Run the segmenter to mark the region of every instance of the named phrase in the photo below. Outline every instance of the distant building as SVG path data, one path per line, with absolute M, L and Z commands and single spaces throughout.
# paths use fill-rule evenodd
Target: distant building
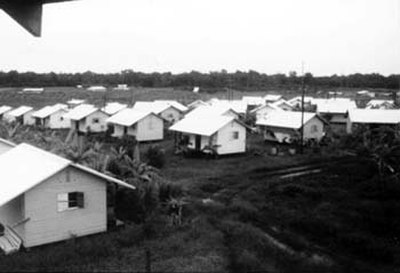
M 106 92 L 107 90 L 107 88 L 103 86 L 92 86 L 86 89 L 89 91 L 100 92 Z
M 183 118 L 184 114 L 187 111 L 187 107 L 175 101 L 159 101 L 149 102 L 139 101 L 134 104 L 133 109 L 140 111 L 150 111 L 158 115 L 168 122 L 172 124 Z
M 69 108 L 73 108 L 77 106 L 85 103 L 85 100 L 81 99 L 72 99 L 68 101 L 67 100 L 67 104 Z
M 37 93 L 39 94 L 44 92 L 44 88 L 23 88 L 22 91 L 24 93 Z
M 367 103 L 365 108 L 368 109 L 394 109 L 396 108 L 395 104 L 393 100 L 386 100 L 372 99 Z
M 282 111 L 284 110 L 280 108 L 272 103 L 267 104 L 263 105 L 262 105 L 250 111 L 250 114 L 256 117 L 256 121 L 262 120 L 266 118 L 272 113 L 278 111 Z
M 105 113 L 92 105 L 82 104 L 72 109 L 66 114 L 64 116 L 65 119 L 69 119 L 71 122 L 70 128 L 75 131 L 83 133 L 94 133 L 103 132 L 107 130 L 106 121 L 109 116 Z
M 113 125 L 113 137 L 122 137 L 126 135 L 133 136 L 135 137 L 137 141 L 157 141 L 163 139 L 164 123 L 162 118 L 154 113 L 149 111 L 145 112 L 133 109 L 124 109 L 111 117 L 107 119 L 107 123 Z
M 324 127 L 326 123 L 320 116 L 315 113 L 304 112 L 304 123 L 302 124 L 302 112 L 280 111 L 275 111 L 263 119 L 257 120 L 256 124 L 263 132 L 265 140 L 283 143 L 290 143 L 296 140 L 300 140 L 301 133 L 302 129 L 304 133 L 304 140 L 311 140 L 320 141 L 325 134 Z
M 12 107 L 4 105 L 5 106 L 1 106 L 0 109 L 0 120 L 3 120 L 4 115 L 8 112 L 12 110 Z
M 114 90 L 119 91 L 129 91 L 130 89 L 127 84 L 118 84 L 117 87 L 114 88 Z
M 246 152 L 246 127 L 232 116 L 215 116 L 211 118 L 209 116 L 199 117 L 185 118 L 168 129 L 179 134 L 179 142 L 189 150 L 207 153 L 215 153 L 219 155 L 242 153 Z
M 120 186 L 134 190 L 134 187 L 124 182 L 40 149 L 27 144 L 21 144 L 0 155 L 0 183 L 2 190 L 0 194 L 0 222 L 5 228 L 4 236 L 0 236 L 0 248 L 8 254 L 18 250 L 22 246 L 27 248 L 69 239 L 107 231 L 107 222 L 116 220 L 113 208 L 107 201 L 107 183 Z
M 284 98 L 282 97 L 284 96 L 280 95 L 268 94 L 264 96 L 263 99 L 265 103 L 273 103 Z
M 33 107 L 27 106 L 21 106 L 5 113 L 3 117 L 5 121 L 9 122 L 10 123 L 14 122 L 19 124 L 22 125 L 34 125 L 35 121 L 35 120 L 32 115 L 34 111 Z

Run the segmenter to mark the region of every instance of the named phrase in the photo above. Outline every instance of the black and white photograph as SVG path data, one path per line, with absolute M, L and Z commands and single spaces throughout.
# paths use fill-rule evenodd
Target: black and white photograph
M 0 272 L 77 272 L 266 273 L 354 273 L 400 273 L 400 0 L 35 0 L 0 0 Z

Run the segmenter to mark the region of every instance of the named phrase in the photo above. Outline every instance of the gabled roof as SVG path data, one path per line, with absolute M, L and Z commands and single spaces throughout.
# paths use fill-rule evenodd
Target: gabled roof
M 210 136 L 217 132 L 221 128 L 233 121 L 236 121 L 234 117 L 222 116 L 216 116 L 211 119 L 208 117 L 203 117 L 185 118 L 179 121 L 168 129 L 170 130 L 189 134 L 193 134 L 206 136 Z
M 257 120 L 256 125 L 285 128 L 294 129 L 300 129 L 302 126 L 302 112 L 284 111 L 273 112 L 269 115 L 263 119 Z M 305 124 L 315 117 L 320 118 L 316 113 L 304 112 L 304 124 Z
M 1 115 L 11 110 L 12 108 L 12 107 L 4 105 L 5 106 L 1 106 L 0 109 L 0 115 Z
M 354 101 L 347 98 L 324 99 L 316 98 L 312 100 L 312 104 L 316 105 L 317 107 L 317 112 L 322 113 L 329 113 L 344 114 L 349 110 L 357 108 L 355 101 Z
M 15 117 L 18 117 L 23 115 L 33 110 L 33 108 L 29 106 L 21 106 L 19 107 L 14 109 L 9 112 L 8 111 L 8 115 Z
M 273 105 L 281 109 L 282 109 L 281 106 L 283 104 L 291 108 L 292 109 L 293 107 L 289 102 L 283 99 L 280 99 L 276 101 L 271 104 Z
M 209 105 L 207 106 L 200 106 L 196 108 L 187 114 L 186 113 L 185 118 L 192 118 L 197 117 L 201 118 L 206 117 L 210 118 L 210 117 L 227 115 L 227 114 L 231 113 L 235 115 L 236 116 L 238 116 L 238 113 L 237 113 L 228 106 L 226 105 L 222 105 L 218 106 L 214 105 L 213 106 Z
M 127 126 L 131 126 L 133 125 L 144 118 L 150 115 L 153 115 L 159 118 L 161 118 L 160 117 L 149 111 L 139 111 L 141 110 L 127 108 L 127 109 L 122 110 L 116 114 L 106 120 L 107 123 L 118 124 L 118 125 Z
M 170 105 L 174 107 L 180 111 L 182 112 L 186 112 L 188 109 L 189 108 L 184 105 L 176 101 L 172 100 L 156 100 L 153 102 L 158 103 Z
M 79 99 L 72 99 L 66 102 L 69 104 L 76 105 L 82 104 L 86 101 L 85 100 Z
M 384 106 L 390 107 L 394 107 L 394 103 L 393 100 L 386 100 L 376 99 L 372 99 L 367 103 L 366 108 L 374 108 Z
M 66 108 L 66 105 L 58 104 L 50 106 L 46 106 L 39 110 L 33 113 L 32 116 L 38 118 L 45 118 L 57 112 Z M 66 110 L 63 111 L 66 112 Z
M 201 100 L 196 100 L 187 105 L 190 109 L 191 108 L 202 105 L 208 105 L 207 103 Z
M 302 98 L 301 96 L 297 96 L 293 98 L 289 100 L 288 99 L 288 103 L 292 105 L 295 104 L 300 101 L 301 103 Z M 307 103 L 311 103 L 314 98 L 310 96 L 305 96 L 304 98 L 304 102 Z
M 244 101 L 240 100 L 220 100 L 216 98 L 215 98 L 208 100 L 208 104 L 212 106 L 221 107 L 225 107 L 230 108 L 237 113 L 246 113 L 248 105 Z
M 267 94 L 268 95 L 266 95 L 263 97 L 264 101 L 270 101 L 274 102 L 280 100 L 282 97 L 282 95 Z
M 261 110 L 265 108 L 270 108 L 271 110 L 284 111 L 279 107 L 274 104 L 276 103 L 269 103 L 262 105 L 256 108 L 249 112 L 252 114 L 252 113 L 256 113 Z
M 243 96 L 242 99 L 242 101 L 248 105 L 260 105 L 265 103 L 265 99 L 262 98 L 264 97 L 258 96 Z
M 121 104 L 117 102 L 110 102 L 112 103 L 107 103 L 106 106 L 101 109 L 104 112 L 109 115 L 113 115 L 126 108 L 127 108 L 127 105 L 125 104 Z
M 136 188 L 124 182 L 78 164 L 71 163 L 71 161 L 48 152 L 27 144 L 23 143 L 1 155 L 0 156 L 0 186 L 2 190 L 0 192 L 0 207 L 13 199 L 38 185 L 59 172 L 70 166 L 77 168 L 83 171 L 88 172 L 105 180 L 116 183 L 122 186 L 134 189 Z
M 67 118 L 73 120 L 80 120 L 88 116 L 97 111 L 101 111 L 100 110 L 92 105 L 86 104 L 82 104 L 77 106 L 64 115 L 64 118 Z
M 12 142 L 2 138 L 0 138 L 0 143 L 4 144 L 10 147 L 11 148 L 16 147 L 14 146 L 18 146 L 16 144 Z
M 391 109 L 392 110 L 380 109 L 353 109 L 348 112 L 349 114 L 349 118 L 352 123 L 362 123 L 385 124 L 396 124 L 400 123 L 400 110 L 395 109 L 397 110 Z

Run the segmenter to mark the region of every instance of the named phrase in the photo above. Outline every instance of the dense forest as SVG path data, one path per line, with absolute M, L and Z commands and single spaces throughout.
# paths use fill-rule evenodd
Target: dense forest
M 88 71 L 83 73 L 42 73 L 26 72 L 20 73 L 14 70 L 7 72 L 0 72 L 0 86 L 5 87 L 21 87 L 25 86 L 36 87 L 90 85 L 99 84 L 107 86 L 113 86 L 124 83 L 131 86 L 152 87 L 184 87 L 191 88 L 194 86 L 199 86 L 203 88 L 215 88 L 228 87 L 243 90 L 260 90 L 274 88 L 290 88 L 298 86 L 304 81 L 307 85 L 319 88 L 372 88 L 399 89 L 400 78 L 400 74 L 385 76 L 376 73 L 368 74 L 362 74 L 358 73 L 349 75 L 314 76 L 310 73 L 305 73 L 304 77 L 298 75 L 293 70 L 287 74 L 275 74 L 269 75 L 250 70 L 246 72 L 240 71 L 229 73 L 225 70 L 215 72 L 203 73 L 193 71 L 189 73 L 173 74 L 169 72 L 161 73 L 148 73 L 138 72 L 131 70 L 124 70 L 119 73 L 115 73 L 101 74 Z

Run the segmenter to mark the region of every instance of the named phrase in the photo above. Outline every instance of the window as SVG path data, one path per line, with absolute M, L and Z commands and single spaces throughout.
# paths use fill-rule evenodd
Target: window
M 68 210 L 70 210 L 84 207 L 84 196 L 83 192 L 69 192 L 71 193 L 66 193 L 58 194 L 57 197 L 57 210 L 58 212 L 62 212 Z
M 231 140 L 235 140 L 239 139 L 239 132 L 238 131 L 234 131 L 233 133 L 232 131 L 232 135 Z
M 65 118 L 61 116 L 60 119 L 60 121 L 63 121 L 64 119 Z
M 99 123 L 100 123 L 100 122 L 99 118 L 93 118 L 92 123 L 96 123 L 94 124 Z
M 311 126 L 310 131 L 311 133 L 315 133 L 319 131 L 318 130 L 317 124 L 316 126 L 315 124 Z

